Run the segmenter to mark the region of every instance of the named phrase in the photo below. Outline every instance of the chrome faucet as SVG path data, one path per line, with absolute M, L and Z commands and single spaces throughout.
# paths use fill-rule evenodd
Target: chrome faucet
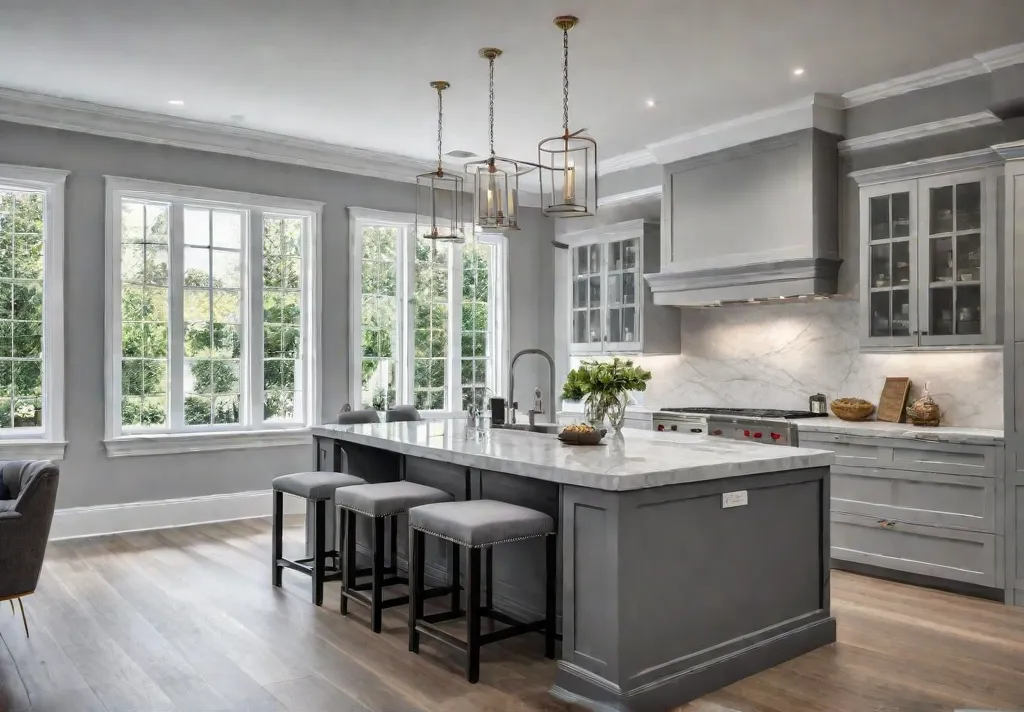
M 515 395 L 515 369 L 517 361 L 524 355 L 536 354 L 545 358 L 549 364 L 550 386 L 550 397 L 548 401 L 553 411 L 553 416 L 557 418 L 557 413 L 560 408 L 561 398 L 557 395 L 555 380 L 555 364 L 551 355 L 541 349 L 524 349 L 514 355 L 511 361 L 509 371 L 509 405 L 510 416 L 506 419 L 514 425 L 516 421 L 516 414 L 517 402 L 513 400 Z M 543 413 L 543 408 L 539 411 L 532 407 L 530 413 L 531 425 L 533 425 L 534 416 L 539 413 Z

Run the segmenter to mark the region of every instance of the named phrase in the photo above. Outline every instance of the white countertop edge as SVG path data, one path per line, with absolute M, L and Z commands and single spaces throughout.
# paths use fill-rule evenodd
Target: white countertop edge
M 800 432 L 817 432 L 875 437 L 885 437 L 921 441 L 932 441 L 969 444 L 997 444 L 1005 442 L 1003 430 L 950 426 L 940 426 L 934 427 L 916 426 L 906 423 L 892 423 L 880 421 L 846 421 L 833 417 L 823 418 L 804 419 L 796 421 Z
M 322 425 L 312 427 L 313 436 L 334 438 L 426 459 L 451 463 L 457 465 L 501 472 L 561 484 L 610 491 L 632 491 L 656 487 L 693 483 L 783 471 L 830 466 L 834 461 L 834 452 L 805 448 L 786 448 L 791 451 L 799 449 L 799 454 L 756 459 L 740 460 L 703 465 L 693 465 L 675 469 L 656 469 L 649 472 L 630 474 L 616 474 L 606 471 L 583 471 L 519 460 L 483 453 L 469 453 L 372 435 L 352 430 L 363 426 Z M 694 436 L 679 436 L 667 434 L 656 434 L 658 440 L 677 439 L 681 448 L 693 443 L 684 441 Z M 551 437 L 517 432 L 513 437 Z M 773 449 L 774 446 L 750 446 Z M 639 430 L 633 432 L 644 433 L 651 432 Z

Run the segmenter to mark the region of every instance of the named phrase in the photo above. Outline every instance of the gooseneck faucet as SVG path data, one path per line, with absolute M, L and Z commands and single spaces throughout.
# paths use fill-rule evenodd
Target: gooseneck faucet
M 557 418 L 557 413 L 560 408 L 561 398 L 557 395 L 556 386 L 555 363 L 551 355 L 541 349 L 532 348 L 522 350 L 515 354 L 511 361 L 509 371 L 509 404 L 510 416 L 507 420 L 514 424 L 517 404 L 514 400 L 515 394 L 515 368 L 518 361 L 522 356 L 534 354 L 544 357 L 548 361 L 550 380 L 549 407 L 553 408 L 553 416 Z M 531 408 L 529 412 L 531 423 L 533 425 L 534 416 L 539 413 L 543 413 L 543 409 Z

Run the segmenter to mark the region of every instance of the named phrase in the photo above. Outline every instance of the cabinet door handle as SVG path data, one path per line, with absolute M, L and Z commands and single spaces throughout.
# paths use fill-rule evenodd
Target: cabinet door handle
M 884 527 L 887 525 L 887 521 L 883 519 L 879 520 L 878 520 L 877 524 L 880 526 Z
M 928 335 L 928 331 L 926 330 L 924 330 L 920 332 L 920 336 L 921 335 L 927 336 Z

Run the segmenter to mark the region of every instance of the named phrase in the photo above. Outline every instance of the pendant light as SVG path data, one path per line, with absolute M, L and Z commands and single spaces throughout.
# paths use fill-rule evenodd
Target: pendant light
M 563 90 L 563 131 L 561 135 L 542 140 L 538 147 L 542 204 L 542 212 L 547 216 L 559 218 L 593 216 L 597 209 L 597 142 L 584 134 L 585 128 L 570 133 L 569 111 L 568 33 L 578 22 L 578 18 L 571 16 L 559 16 L 554 19 L 554 23 L 563 33 L 563 59 L 562 68 Z
M 466 163 L 466 172 L 473 175 L 474 185 L 474 225 L 483 232 L 503 232 L 518 229 L 518 206 L 519 177 L 535 169 L 537 164 L 500 157 L 495 154 L 494 141 L 494 60 L 503 53 L 499 48 L 482 48 L 478 54 L 489 62 L 489 142 L 490 154 L 487 159 Z
M 464 182 L 462 177 L 445 171 L 443 164 L 443 92 L 451 85 L 446 81 L 434 81 L 429 84 L 437 91 L 437 147 L 438 153 L 436 170 L 418 175 L 416 179 L 416 213 L 414 233 L 417 237 L 438 241 L 462 242 L 464 231 L 462 209 Z

